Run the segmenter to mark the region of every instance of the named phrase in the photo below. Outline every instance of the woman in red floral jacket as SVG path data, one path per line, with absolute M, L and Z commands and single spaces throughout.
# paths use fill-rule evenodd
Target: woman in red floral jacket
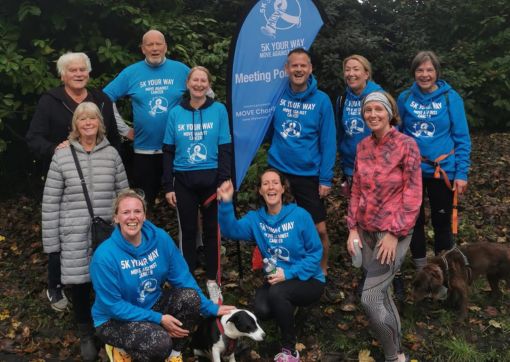
M 362 250 L 363 268 L 367 271 L 361 301 L 371 323 L 372 331 L 382 345 L 386 361 L 405 361 L 405 356 L 401 350 L 401 329 L 399 315 L 388 288 L 399 269 L 409 247 L 413 227 L 418 216 L 422 199 L 421 162 L 419 149 L 413 139 L 399 132 L 393 127 L 400 121 L 395 101 L 390 95 L 384 92 L 373 92 L 365 97 L 362 107 L 362 117 L 373 133 L 358 143 L 347 222 L 350 230 L 347 245 L 350 254 L 354 255 L 354 240 L 357 240 Z

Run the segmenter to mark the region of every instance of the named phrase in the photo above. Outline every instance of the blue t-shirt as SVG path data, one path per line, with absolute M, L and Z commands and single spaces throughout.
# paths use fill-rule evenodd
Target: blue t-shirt
M 218 168 L 218 145 L 231 143 L 228 115 L 225 106 L 222 104 L 209 99 L 199 110 L 191 109 L 180 104 L 175 107 L 170 111 L 164 139 L 164 144 L 175 146 L 174 170 L 181 171 L 212 169 Z
M 186 79 L 189 72 L 189 67 L 177 61 L 166 59 L 163 63 L 157 66 L 151 66 L 143 60 L 127 67 L 113 80 L 103 90 L 113 102 L 124 96 L 129 96 L 132 101 L 134 128 L 135 133 L 134 148 L 144 150 L 161 150 L 167 120 L 169 111 L 178 103 L 186 88 Z

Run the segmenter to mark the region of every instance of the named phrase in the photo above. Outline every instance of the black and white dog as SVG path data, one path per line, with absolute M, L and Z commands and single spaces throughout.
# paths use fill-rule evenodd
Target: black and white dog
M 240 309 L 236 309 L 220 318 L 213 317 L 204 319 L 193 336 L 191 344 L 195 356 L 207 357 L 214 362 L 221 362 L 222 357 L 226 359 L 230 362 L 235 362 L 235 357 L 234 353 L 236 345 L 237 339 L 244 336 L 248 337 L 256 341 L 262 341 L 266 334 L 259 325 L 254 314 L 246 310 Z

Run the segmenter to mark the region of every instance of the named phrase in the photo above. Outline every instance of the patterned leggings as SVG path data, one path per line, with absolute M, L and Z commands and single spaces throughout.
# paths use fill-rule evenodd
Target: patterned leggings
M 400 318 L 389 289 L 396 272 L 399 270 L 409 247 L 412 234 L 410 234 L 403 239 L 399 239 L 397 246 L 395 262 L 391 265 L 386 264 L 382 265 L 376 258 L 379 248 L 378 242 L 385 236 L 386 232 L 367 232 L 358 228 L 359 233 L 363 244 L 362 252 L 363 260 L 363 267 L 366 272 L 366 279 L 364 283 L 361 299 L 362 304 L 369 319 L 372 331 L 382 345 L 384 352 L 386 361 L 397 361 L 401 346 L 401 329 Z
M 127 322 L 112 319 L 96 328 L 96 334 L 104 343 L 124 349 L 130 355 L 134 361 L 162 361 L 169 356 L 172 350 L 183 351 L 188 338 L 172 339 L 168 333 L 161 325 L 150 322 Z M 165 290 L 157 302 L 152 309 L 163 314 L 169 314 L 180 320 L 183 324 L 182 328 L 193 331 L 198 324 L 200 317 L 200 298 L 196 290 L 188 288 L 173 288 L 169 290 Z

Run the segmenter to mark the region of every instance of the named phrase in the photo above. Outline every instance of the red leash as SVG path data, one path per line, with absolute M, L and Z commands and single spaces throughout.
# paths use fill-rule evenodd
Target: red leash
M 221 291 L 221 234 L 220 230 L 219 221 L 217 224 L 217 270 L 216 281 Z M 211 203 L 215 201 L 219 203 L 217 200 L 217 195 L 218 194 L 214 193 L 204 201 L 203 206 L 204 207 L 208 207 Z M 222 301 L 221 297 L 218 301 L 218 304 L 221 305 L 223 301 Z

